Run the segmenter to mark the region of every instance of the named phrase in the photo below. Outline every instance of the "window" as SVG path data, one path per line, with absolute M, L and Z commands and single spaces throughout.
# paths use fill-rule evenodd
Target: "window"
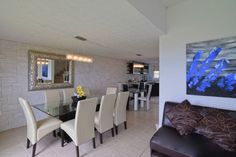
M 159 71 L 153 71 L 154 73 L 153 77 L 156 79 L 160 78 L 159 77 Z
M 44 77 L 48 77 L 48 64 L 44 64 L 43 66 L 42 64 L 42 76 Z

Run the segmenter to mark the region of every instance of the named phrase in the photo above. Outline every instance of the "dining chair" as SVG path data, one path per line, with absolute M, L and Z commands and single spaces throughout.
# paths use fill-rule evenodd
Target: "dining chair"
M 98 132 L 99 132 L 100 137 L 100 141 L 101 145 L 103 143 L 103 139 L 102 134 L 107 131 L 111 129 L 112 137 L 114 137 L 113 120 L 113 114 L 116 97 L 116 94 L 110 94 L 108 95 L 102 96 L 100 106 L 99 112 L 96 112 L 95 114 L 95 118 L 94 123 L 95 121 L 95 127 Z
M 125 92 L 120 92 L 118 93 L 115 105 L 113 116 L 114 116 L 113 120 L 115 121 L 113 121 L 115 128 L 116 134 L 118 134 L 118 125 L 124 123 L 124 126 L 126 130 L 127 128 L 126 111 L 126 107 L 129 95 L 129 91 Z
M 129 89 L 128 84 L 123 84 L 123 91 L 129 91 Z
M 129 93 L 128 102 L 127 100 L 127 105 L 126 109 L 129 110 L 129 105 L 131 100 L 132 101 L 134 98 L 134 94 L 133 93 Z M 129 91 L 129 87 L 128 84 L 123 84 L 123 92 Z
M 93 139 L 93 147 L 96 148 L 95 139 L 94 123 L 95 111 L 97 103 L 97 98 L 89 98 L 91 99 L 87 99 L 79 101 L 78 100 L 76 111 L 75 119 L 70 120 L 65 122 L 61 124 L 61 138 L 62 136 L 61 146 L 64 147 L 64 132 L 68 134 L 70 136 L 74 143 L 76 147 L 76 151 L 77 157 L 79 157 L 79 145 L 86 142 L 91 139 Z
M 123 91 L 123 83 L 118 83 L 118 92 Z
M 65 104 L 69 102 L 70 103 L 72 103 L 73 102 L 71 97 L 74 96 L 75 90 L 74 88 L 66 88 L 62 90 L 63 96 L 63 103 Z
M 148 92 L 146 97 L 144 96 L 138 97 L 138 100 L 141 101 L 141 106 L 144 106 L 144 102 L 146 102 L 146 109 L 149 110 L 150 108 L 150 99 L 152 88 L 152 84 L 148 84 Z
M 55 89 L 51 90 L 45 90 L 44 93 L 45 100 L 45 104 L 49 105 L 56 104 L 56 105 L 60 104 L 61 100 L 60 97 L 59 90 Z
M 111 94 L 116 94 L 117 92 L 117 88 L 115 87 L 107 87 L 106 91 L 106 95 Z
M 26 148 L 28 149 L 30 145 L 30 142 L 33 146 L 32 157 L 36 156 L 35 155 L 37 142 L 45 136 L 51 132 L 53 132 L 55 135 L 55 130 L 59 128 L 62 121 L 52 117 L 48 118 L 38 121 L 36 121 L 35 117 L 30 104 L 24 99 L 20 97 L 19 96 L 18 100 L 23 110 L 24 114 L 26 118 L 27 126 L 27 144 Z

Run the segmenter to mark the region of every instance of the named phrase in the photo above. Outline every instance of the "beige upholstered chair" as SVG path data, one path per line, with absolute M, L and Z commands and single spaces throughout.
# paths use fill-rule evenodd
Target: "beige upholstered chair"
M 64 144 L 64 131 L 70 136 L 76 146 L 77 157 L 79 157 L 79 145 L 86 142 L 91 139 L 93 139 L 93 145 L 94 149 L 96 147 L 95 142 L 94 120 L 95 115 L 95 111 L 97 103 L 97 98 L 92 98 L 88 99 L 82 100 L 78 102 L 76 112 L 75 119 L 65 122 L 61 124 L 61 129 L 62 142 L 61 144 L 63 148 Z
M 106 94 L 106 95 L 111 94 L 116 94 L 117 92 L 117 88 L 115 87 L 107 87 Z
M 148 84 L 148 92 L 146 97 L 142 96 L 137 99 L 140 101 L 141 101 L 141 106 L 144 106 L 144 102 L 146 102 L 146 109 L 149 110 L 150 108 L 150 99 L 152 88 L 152 84 Z
M 62 90 L 63 96 L 63 101 L 64 105 L 66 103 L 72 103 L 72 98 L 70 97 L 74 96 L 75 90 L 74 88 L 66 88 Z
M 117 97 L 114 111 L 114 122 L 116 134 L 118 134 L 118 125 L 124 123 L 125 130 L 126 129 L 127 129 L 126 112 L 126 108 L 129 95 L 129 94 L 128 90 L 127 92 L 119 92 Z
M 58 105 L 60 103 L 60 99 L 59 90 L 54 89 L 52 90 L 45 90 L 44 92 L 45 100 L 45 104 L 51 105 L 54 104 Z
M 108 95 L 102 96 L 99 112 L 96 112 L 95 117 L 95 127 L 98 132 L 99 132 L 100 136 L 100 141 L 101 145 L 103 143 L 102 134 L 103 133 L 111 129 L 112 135 L 113 136 L 114 136 L 113 121 L 113 114 L 116 97 L 116 94 L 110 94 Z
M 35 155 L 36 149 L 36 145 L 38 141 L 49 133 L 52 132 L 60 127 L 61 121 L 53 117 L 44 119 L 37 122 L 36 120 L 30 104 L 25 100 L 22 98 L 18 98 L 20 104 L 23 109 L 26 118 L 27 124 L 27 150 L 29 147 L 30 143 L 30 141 L 33 146 L 32 157 L 36 156 Z

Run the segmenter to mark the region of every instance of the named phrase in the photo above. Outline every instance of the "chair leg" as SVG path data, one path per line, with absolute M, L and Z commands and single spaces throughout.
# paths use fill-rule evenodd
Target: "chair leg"
M 64 147 L 64 130 L 60 129 L 61 137 L 61 147 Z
M 53 131 L 53 136 L 56 137 L 56 130 Z
M 35 156 L 36 148 L 37 143 L 36 142 L 33 146 L 32 157 L 34 157 Z
M 127 129 L 127 122 L 125 120 L 124 124 L 124 128 Z
M 141 100 L 141 105 L 142 109 L 144 106 L 144 102 L 145 101 Z
M 118 126 L 115 125 L 115 131 L 118 136 Z
M 30 141 L 27 137 L 27 143 L 26 148 L 28 149 L 30 146 Z
M 150 101 L 148 99 L 146 102 L 147 108 L 148 111 L 150 108 Z
M 96 144 L 95 137 L 93 139 L 93 148 L 95 149 L 96 148 Z
M 129 106 L 130 98 L 128 97 L 127 103 L 126 110 L 129 110 Z
M 79 157 L 79 146 L 76 146 L 76 153 L 77 157 Z
M 114 136 L 114 128 L 111 128 L 111 132 L 113 138 Z
M 99 133 L 100 137 L 100 144 L 103 144 L 103 140 L 102 133 Z

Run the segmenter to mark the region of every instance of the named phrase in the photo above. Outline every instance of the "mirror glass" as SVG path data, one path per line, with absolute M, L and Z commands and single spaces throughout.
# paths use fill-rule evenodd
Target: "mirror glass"
M 37 74 L 36 72 L 37 80 L 37 84 L 42 84 L 59 83 L 67 83 L 69 80 L 69 61 L 65 60 L 56 60 L 44 58 L 37 58 Z

